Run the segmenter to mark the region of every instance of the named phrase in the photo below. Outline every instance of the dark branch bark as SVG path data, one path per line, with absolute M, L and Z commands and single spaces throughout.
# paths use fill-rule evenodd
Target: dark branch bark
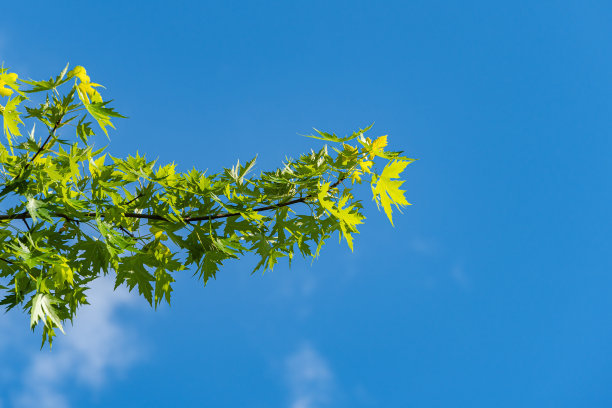
M 232 212 L 230 213 L 222 213 L 200 216 L 187 216 L 181 218 L 185 222 L 208 221 L 239 216 L 241 212 Z M 254 208 L 253 211 L 258 212 L 276 209 L 300 203 L 304 203 L 308 198 L 313 198 L 312 194 L 307 196 L 295 199 L 282 203 Z M 127 218 L 167 221 L 171 221 L 165 217 L 157 214 L 143 214 L 131 212 L 127 212 L 122 215 Z M 16 214 L 0 215 L 0 221 L 24 220 L 32 218 L 28 211 Z M 57 213 L 52 216 L 63 218 L 75 222 L 79 222 L 80 220 L 71 219 L 64 214 Z M 96 216 L 95 212 L 81 213 L 82 218 L 91 218 Z M 330 186 L 330 189 L 337 187 L 345 178 L 340 178 Z M 103 217 L 105 216 L 102 212 L 100 215 Z
M 19 175 L 23 174 L 40 153 L 44 150 L 49 141 L 54 135 L 60 124 L 63 117 L 63 114 L 57 121 L 47 137 L 40 147 L 35 153 L 34 155 L 26 164 L 21 170 L 19 174 Z M 19 177 L 18 175 L 15 179 Z
M 211 215 L 199 216 L 188 216 L 181 218 L 186 222 L 190 222 L 206 220 L 212 220 L 232 217 L 240 215 L 240 212 L 234 212 L 232 213 L 220 213 Z M 292 200 L 284 203 L 255 208 L 252 210 L 257 212 L 280 208 L 303 202 L 311 197 L 307 196 L 302 198 Z M 131 212 L 122 214 L 124 217 L 129 218 L 154 220 L 171 221 L 163 216 L 155 214 L 140 214 L 138 213 Z M 27 219 L 32 218 L 28 212 L 22 212 L 22 213 L 6 215 L 0 215 L 0 221 L 22 220 L 24 221 Z M 95 212 L 81 213 L 82 218 L 91 218 L 96 216 Z M 68 219 L 74 222 L 78 222 L 79 220 L 70 219 L 64 214 L 53 214 L 53 216 Z M 103 212 L 100 216 L 104 217 Z

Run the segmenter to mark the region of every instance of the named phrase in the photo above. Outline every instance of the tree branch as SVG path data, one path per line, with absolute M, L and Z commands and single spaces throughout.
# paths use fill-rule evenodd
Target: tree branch
M 240 215 L 240 212 L 233 212 L 231 213 L 220 213 L 211 215 L 197 216 L 187 216 L 182 218 L 183 221 L 188 222 L 207 220 L 212 220 L 232 217 Z M 122 215 L 127 218 L 142 219 L 166 221 L 171 221 L 162 215 L 152 214 L 144 214 L 129 212 Z M 258 212 L 284 207 L 302 202 L 311 197 L 307 196 L 301 198 L 292 200 L 284 203 L 255 208 L 252 210 Z M 32 218 L 29 212 L 23 212 L 21 213 L 4 215 L 0 215 L 0 221 L 24 220 Z M 96 212 L 81 213 L 81 216 L 85 218 L 91 218 L 96 216 Z M 80 220 L 70 219 L 64 214 L 55 213 L 53 217 L 59 217 L 77 222 Z M 104 218 L 105 213 L 99 214 Z
M 55 122 L 54 126 L 47 137 L 43 143 L 39 148 L 34 155 L 26 164 L 22 169 L 19 174 L 19 175 L 23 174 L 40 153 L 42 152 L 51 138 L 55 133 L 61 123 L 61 121 L 63 117 L 63 115 Z M 17 176 L 13 181 L 17 178 L 20 176 Z
M 11 265 L 15 263 L 7 259 L 0 257 L 0 260 L 4 261 L 6 263 Z
M 213 220 L 234 217 L 242 214 L 239 212 L 232 212 L 228 213 L 222 213 L 200 216 L 192 216 L 188 215 L 181 218 L 185 222 L 208 221 Z M 283 203 L 253 208 L 252 211 L 259 212 L 281 208 L 295 204 L 306 202 L 307 199 L 313 198 L 312 194 L 307 196 L 291 200 Z M 165 221 L 172 221 L 161 215 L 155 214 L 143 214 L 131 212 L 123 213 L 124 217 L 128 218 L 154 220 Z M 25 222 L 26 219 L 32 218 L 28 211 L 16 214 L 0 215 L 0 221 L 22 220 Z M 75 222 L 79 222 L 79 220 L 72 219 L 64 214 L 57 213 L 52 216 L 63 218 Z M 81 213 L 82 218 L 89 218 L 96 217 L 97 213 L 93 212 Z M 337 181 L 330 185 L 330 190 L 336 187 L 346 178 L 341 176 Z M 104 217 L 105 213 L 101 213 L 100 216 Z

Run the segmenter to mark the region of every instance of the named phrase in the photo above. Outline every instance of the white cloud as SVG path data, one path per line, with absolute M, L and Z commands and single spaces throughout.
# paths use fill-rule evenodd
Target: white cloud
M 290 408 L 315 408 L 322 407 L 330 403 L 334 389 L 334 376 L 326 360 L 309 344 L 305 343 L 295 352 L 286 358 L 285 362 L 286 376 L 290 391 L 291 399 Z
M 100 278 L 93 283 L 88 293 L 90 305 L 79 310 L 74 327 L 67 328 L 65 336 L 57 337 L 51 351 L 45 348 L 32 354 L 29 366 L 23 371 L 22 392 L 14 397 L 15 408 L 28 408 L 32 407 L 45 408 L 65 408 L 69 406 L 68 399 L 63 390 L 69 384 L 72 388 L 74 382 L 96 390 L 105 384 L 112 374 L 120 373 L 135 363 L 142 355 L 142 350 L 135 348 L 138 343 L 134 338 L 134 334 L 118 323 L 115 314 L 120 307 L 133 304 L 137 298 L 122 287 L 113 292 L 113 282 L 107 278 Z

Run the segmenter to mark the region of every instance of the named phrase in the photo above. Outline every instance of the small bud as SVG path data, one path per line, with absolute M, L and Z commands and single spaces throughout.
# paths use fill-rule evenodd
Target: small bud
M 8 97 L 8 96 L 12 95 L 13 91 L 12 89 L 4 87 L 5 83 L 2 81 L 0 81 L 0 96 Z
M 90 79 L 87 75 L 86 69 L 82 66 L 76 66 L 69 74 L 70 77 L 76 77 L 80 79 L 80 80 L 84 82 L 88 82 L 91 80 Z

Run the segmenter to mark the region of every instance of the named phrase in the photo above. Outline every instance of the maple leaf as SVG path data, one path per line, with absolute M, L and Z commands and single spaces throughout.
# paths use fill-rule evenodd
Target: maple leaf
M 357 212 L 354 204 L 345 208 L 342 208 L 352 196 L 347 194 L 339 201 L 337 210 L 333 210 L 333 214 L 341 221 L 341 230 L 352 252 L 353 250 L 353 242 L 351 233 L 358 233 L 356 226 L 363 223 L 365 217 Z
M 319 191 L 318 196 L 319 202 L 326 212 L 336 217 L 340 222 L 340 226 L 342 234 L 345 238 L 352 252 L 353 249 L 353 243 L 351 233 L 358 233 L 356 225 L 361 224 L 364 218 L 356 209 L 356 204 L 343 208 L 352 196 L 351 194 L 345 194 L 338 202 L 336 207 L 334 207 L 334 203 L 328 196 L 330 185 L 328 182 L 319 186 Z
M 387 135 L 383 135 L 385 136 L 381 136 L 372 142 L 370 154 L 370 158 L 372 158 L 378 155 L 383 152 L 384 148 L 385 147 L 386 147 L 388 143 L 387 139 Z
M 400 174 L 411 161 L 399 160 L 388 163 L 381 174 L 377 179 L 373 180 L 372 189 L 376 203 L 382 206 L 392 225 L 393 225 L 391 204 L 395 205 L 401 213 L 400 208 L 409 204 L 404 196 L 405 190 L 399 190 L 404 181 L 393 179 L 398 179 Z
M 58 303 L 58 300 L 48 294 L 38 293 L 32 298 L 31 319 L 31 323 L 30 321 L 31 328 L 34 328 L 40 319 L 42 318 L 45 325 L 48 326 L 47 322 L 47 318 L 60 329 L 61 332 L 65 334 L 59 318 L 53 305 Z
M 67 282 L 70 286 L 74 285 L 74 274 L 70 267 L 65 263 L 60 264 L 56 264 L 52 266 L 51 271 L 53 275 L 54 279 L 58 284 L 61 288 Z
M 155 272 L 155 308 L 159 305 L 164 297 L 166 301 L 170 306 L 171 294 L 172 290 L 171 284 L 175 281 L 173 277 L 167 272 L 162 268 L 157 268 Z
M 19 116 L 20 112 L 17 111 L 17 105 L 25 99 L 21 97 L 17 97 L 8 101 L 6 105 L 3 109 L 0 109 L 0 114 L 2 114 L 4 122 L 4 132 L 8 140 L 8 142 L 12 153 L 12 136 L 20 136 L 21 134 L 19 130 L 18 125 L 23 123 Z
M 144 266 L 141 258 L 137 256 L 131 256 L 123 258 L 116 276 L 115 289 L 125 282 L 130 292 L 137 285 L 139 294 L 143 295 L 151 306 L 153 303 L 153 287 L 150 282 L 155 281 L 155 279 L 147 270 Z
M 361 171 L 364 173 L 371 173 L 371 168 L 373 164 L 373 162 L 368 160 L 364 160 L 359 162 L 359 166 L 361 167 Z
M 26 205 L 26 208 L 32 218 L 33 222 L 36 222 L 38 218 L 52 223 L 53 219 L 50 215 L 48 210 L 45 207 L 45 203 L 41 201 L 37 200 L 32 197 L 28 197 L 28 201 Z
M 333 202 L 328 198 L 328 194 L 330 187 L 330 183 L 324 183 L 319 186 L 319 191 L 317 197 L 318 195 L 319 202 L 323 208 L 329 211 L 331 211 L 333 206 Z
M 82 257 L 81 265 L 82 271 L 87 271 L 92 275 L 97 275 L 102 270 L 106 274 L 109 270 L 110 255 L 106 243 L 103 241 L 95 239 L 87 239 L 76 244 L 77 249 L 82 250 L 81 259 Z

